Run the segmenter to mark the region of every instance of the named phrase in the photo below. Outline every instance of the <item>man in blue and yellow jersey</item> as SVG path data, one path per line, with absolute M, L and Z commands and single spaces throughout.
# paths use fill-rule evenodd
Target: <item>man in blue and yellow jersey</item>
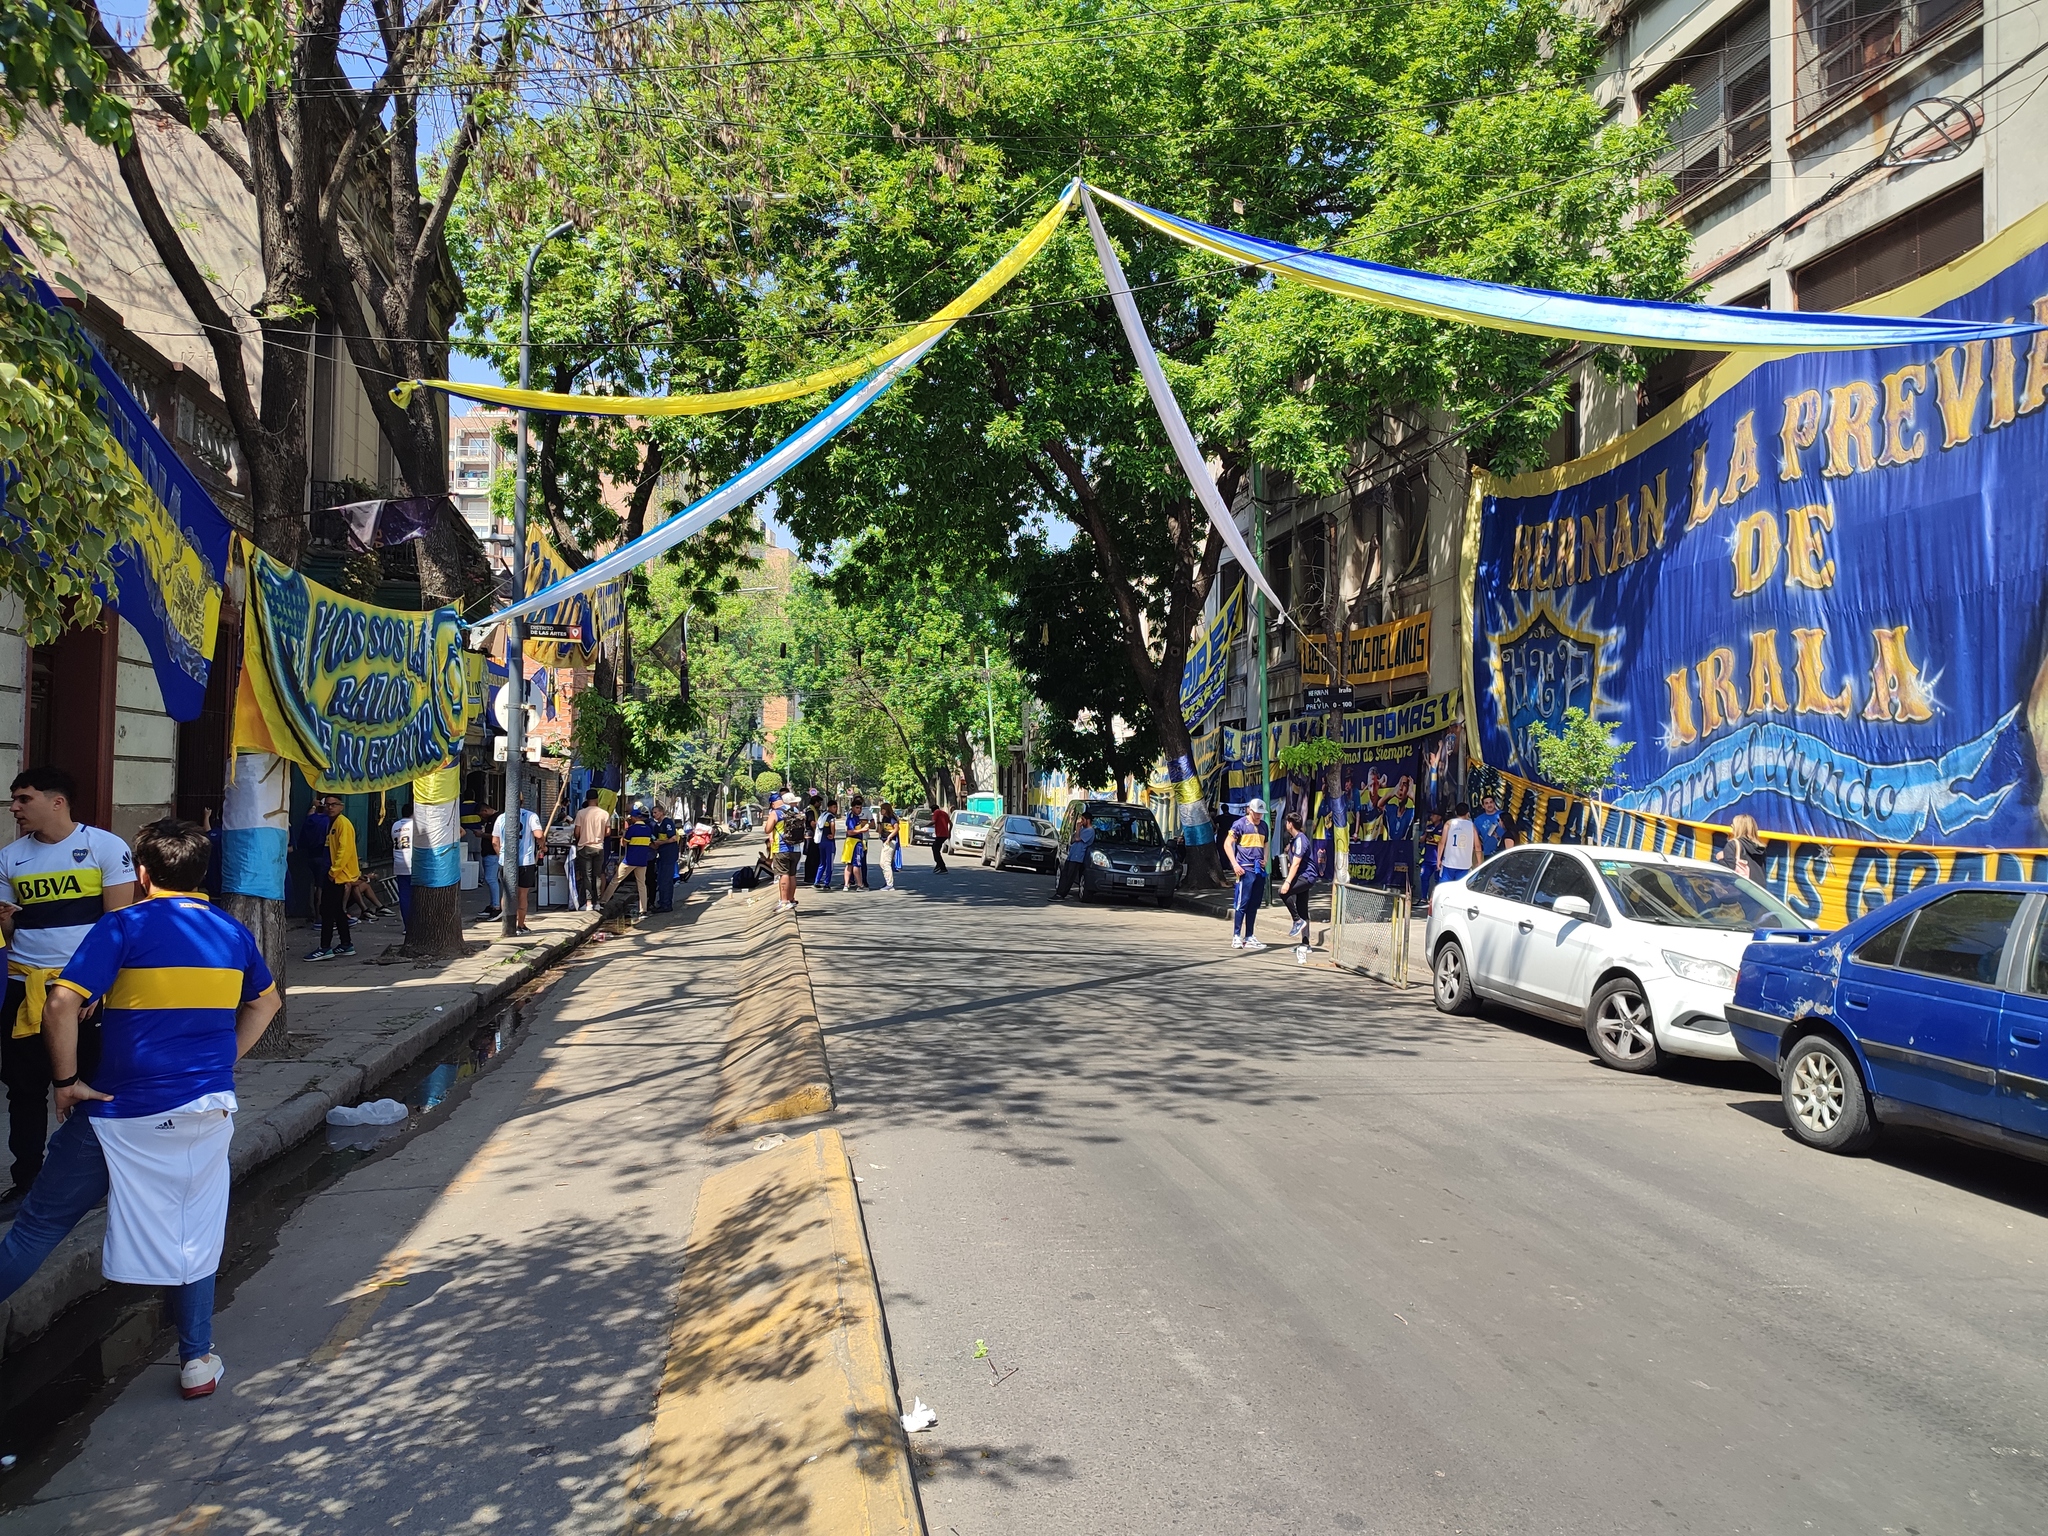
M 652 862 L 655 833 L 654 824 L 643 808 L 635 801 L 628 811 L 622 833 L 622 861 L 604 892 L 603 902 L 607 903 L 622 882 L 629 876 L 634 882 L 639 901 L 639 913 L 644 914 L 651 910 L 648 883 L 649 868 Z
M 43 1019 L 60 1127 L 49 1142 L 47 1163 L 0 1247 L 0 1300 L 13 1293 L 102 1198 L 109 1202 L 102 1271 L 109 1281 L 170 1287 L 167 1307 L 180 1335 L 181 1391 L 188 1399 L 212 1394 L 224 1370 L 211 1345 L 214 1284 L 224 1242 L 237 1062 L 262 1034 L 279 1008 L 278 993 L 253 936 L 199 892 L 212 850 L 203 828 L 167 819 L 142 829 L 135 852 L 145 900 L 105 914 L 90 928 L 50 990 Z M 94 1000 L 103 1000 L 100 1059 L 82 1069 L 78 1053 L 80 1013 Z
M 1246 813 L 1232 824 L 1223 849 L 1226 865 L 1233 868 L 1236 876 L 1233 905 L 1232 948 L 1261 951 L 1266 947 L 1252 936 L 1259 906 L 1263 900 L 1267 879 L 1266 865 L 1268 834 L 1264 820 L 1265 804 L 1262 798 L 1253 798 L 1246 807 Z
M 674 891 L 678 866 L 679 842 L 676 822 L 671 815 L 658 809 L 652 818 L 654 863 L 652 867 L 654 886 L 652 910 L 656 912 L 668 912 L 673 910 Z
M 0 1220 L 12 1214 L 38 1177 L 48 1133 L 50 1066 L 41 1032 L 46 991 L 100 917 L 133 901 L 136 875 L 128 845 L 107 831 L 78 824 L 71 814 L 76 785 L 67 771 L 41 766 L 21 773 L 12 781 L 11 808 L 20 837 L 0 852 L 0 925 L 9 946 L 7 988 L 0 1006 L 0 1079 L 7 1086 L 12 1187 L 0 1201 Z

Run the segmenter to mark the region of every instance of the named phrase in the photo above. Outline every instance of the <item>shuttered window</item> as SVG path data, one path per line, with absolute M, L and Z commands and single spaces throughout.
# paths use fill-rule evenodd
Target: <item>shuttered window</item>
M 1978 245 L 1983 237 L 1982 180 L 1975 178 L 1832 250 L 1793 273 L 1797 307 L 1807 311 L 1836 310 L 1883 293 L 1947 263 Z

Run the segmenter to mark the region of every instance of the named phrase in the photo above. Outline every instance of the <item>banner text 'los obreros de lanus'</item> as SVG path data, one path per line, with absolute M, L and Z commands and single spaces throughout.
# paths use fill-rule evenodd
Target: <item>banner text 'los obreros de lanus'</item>
M 1604 451 L 1558 468 L 1504 481 L 1477 474 L 1466 551 L 1473 740 L 1484 762 L 1513 774 L 1534 775 L 1533 728 L 1560 729 L 1567 708 L 1583 708 L 1632 744 L 1609 802 L 1619 811 L 1678 823 L 1719 824 L 1748 811 L 1790 857 L 1806 841 L 1804 915 L 1856 915 L 1927 865 L 1883 850 L 1903 843 L 2020 851 L 2044 844 L 2043 766 L 2048 764 L 2048 521 L 2039 487 L 2048 482 L 2048 333 L 1939 347 L 1802 355 L 1751 366 L 1730 359 L 1673 407 Z M 1976 320 L 2048 317 L 2048 209 L 1886 299 L 1888 309 Z
M 243 750 L 272 751 L 300 764 L 317 787 L 349 794 L 395 787 L 445 764 L 458 749 L 467 719 L 467 685 L 459 622 L 453 608 L 414 613 L 376 608 L 325 588 L 252 548 L 246 548 L 249 592 L 242 687 L 237 700 L 236 743 Z

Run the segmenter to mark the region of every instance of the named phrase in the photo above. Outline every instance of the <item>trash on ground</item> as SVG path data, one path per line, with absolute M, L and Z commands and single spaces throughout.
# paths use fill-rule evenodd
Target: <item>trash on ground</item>
M 338 1105 L 327 1111 L 326 1122 L 332 1125 L 348 1126 L 397 1124 L 408 1118 L 410 1111 L 407 1105 L 398 1100 L 385 1098 L 354 1106 Z
M 785 1144 L 788 1139 L 785 1135 L 779 1133 L 758 1138 L 751 1144 L 754 1151 L 766 1151 Z
M 913 1433 L 924 1431 L 934 1426 L 939 1421 L 936 1411 L 923 1403 L 921 1398 L 914 1398 L 914 1405 L 911 1411 L 902 1415 L 902 1421 L 906 1432 Z

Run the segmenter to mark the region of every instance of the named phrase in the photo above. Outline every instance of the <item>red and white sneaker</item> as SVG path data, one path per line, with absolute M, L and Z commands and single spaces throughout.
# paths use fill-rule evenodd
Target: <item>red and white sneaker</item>
M 212 1395 L 224 1374 L 224 1362 L 216 1353 L 208 1354 L 183 1364 L 181 1371 L 181 1393 L 184 1399 L 190 1400 Z

